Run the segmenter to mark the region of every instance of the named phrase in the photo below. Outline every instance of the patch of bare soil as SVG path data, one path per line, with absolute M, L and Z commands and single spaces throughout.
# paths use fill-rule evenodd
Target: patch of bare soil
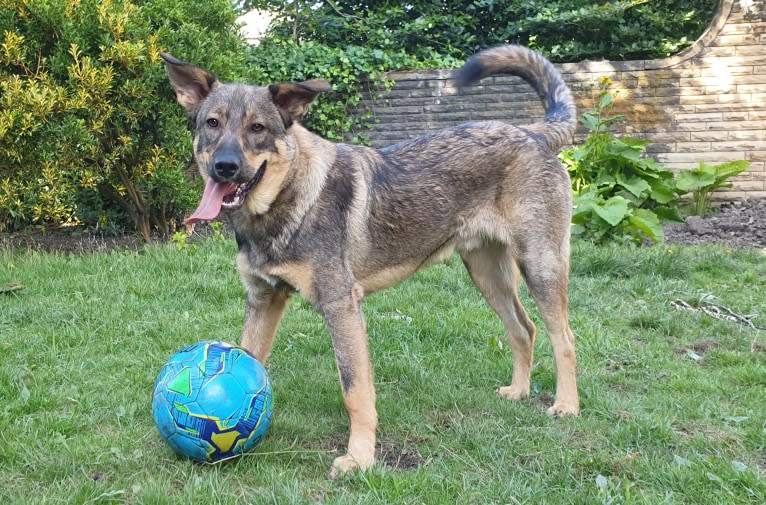
M 383 440 L 380 444 L 380 459 L 385 462 L 387 468 L 391 470 L 406 470 L 418 468 L 429 464 L 429 459 L 424 458 L 415 446 L 410 443 L 399 443 Z
M 747 201 L 727 202 L 723 203 L 716 209 L 703 216 L 693 216 L 687 217 L 684 223 L 674 223 L 666 224 L 664 228 L 666 242 L 697 245 L 707 243 L 719 243 L 732 248 L 739 248 L 750 247 L 762 249 L 766 248 L 766 199 L 752 199 Z
M 0 233 L 0 249 L 16 249 L 49 252 L 81 254 L 97 252 L 111 251 L 117 249 L 127 249 L 136 250 L 142 247 L 143 241 L 138 234 L 107 235 L 80 231 L 62 230 L 44 232 L 36 231 L 29 231 L 14 233 Z
M 119 250 L 140 250 L 145 243 L 141 236 L 137 233 L 108 234 L 93 232 L 76 227 L 43 231 L 36 229 L 32 229 L 14 233 L 0 233 L 0 249 L 15 249 L 47 252 L 81 254 Z M 207 223 L 199 223 L 193 228 L 192 235 L 188 240 L 199 240 L 213 235 L 213 228 Z M 221 230 L 225 235 L 233 237 L 233 233 L 225 223 Z M 161 242 L 169 240 L 159 235 L 152 237 L 152 242 Z

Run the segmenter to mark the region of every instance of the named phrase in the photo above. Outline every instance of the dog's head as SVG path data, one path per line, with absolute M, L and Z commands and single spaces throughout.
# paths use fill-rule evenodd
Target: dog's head
M 319 93 L 331 89 L 326 81 L 319 79 L 296 83 L 279 83 L 261 87 L 239 84 L 223 84 L 213 75 L 193 65 L 180 61 L 166 53 L 160 53 L 165 62 L 171 84 L 176 92 L 177 100 L 186 110 L 190 120 L 195 127 L 194 142 L 195 157 L 201 174 L 205 182 L 205 191 L 197 209 L 186 222 L 214 219 L 222 210 L 234 211 L 244 207 L 251 213 L 259 214 L 267 211 L 279 191 L 295 155 L 295 146 L 291 136 L 291 129 Z

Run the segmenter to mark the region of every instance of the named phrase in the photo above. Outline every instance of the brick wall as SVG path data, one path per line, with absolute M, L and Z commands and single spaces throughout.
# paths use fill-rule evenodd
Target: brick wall
M 766 198 L 766 0 L 755 0 L 746 13 L 738 0 L 723 0 L 709 28 L 692 47 L 677 55 L 666 59 L 639 61 L 590 61 L 557 65 L 574 94 L 579 111 L 592 107 L 598 77 L 611 77 L 616 95 L 616 111 L 628 117 L 617 132 L 645 137 L 652 141 L 646 150 L 660 162 L 673 169 L 695 167 L 700 160 L 711 163 L 747 158 L 752 163 L 749 170 L 734 179 L 734 188 L 718 195 L 725 199 Z M 379 147 L 431 130 L 471 120 L 500 119 L 518 124 L 542 119 L 543 111 L 537 97 L 527 84 L 515 77 L 491 77 L 459 94 L 452 84 L 448 69 L 417 72 L 396 72 L 388 75 L 395 81 L 393 88 L 380 99 L 363 101 L 361 108 L 372 111 L 376 121 L 369 133 L 373 145 Z M 578 130 L 574 142 L 583 139 L 584 131 Z

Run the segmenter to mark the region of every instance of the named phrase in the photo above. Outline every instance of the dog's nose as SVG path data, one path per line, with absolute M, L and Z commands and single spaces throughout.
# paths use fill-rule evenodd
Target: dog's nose
M 233 149 L 232 149 L 225 146 L 214 155 L 213 162 L 213 174 L 214 178 L 219 178 L 223 180 L 229 179 L 235 176 L 240 169 L 240 159 L 237 152 Z
M 239 166 L 236 161 L 228 160 L 222 160 L 216 162 L 214 166 L 215 174 L 224 179 L 232 178 L 239 170 Z

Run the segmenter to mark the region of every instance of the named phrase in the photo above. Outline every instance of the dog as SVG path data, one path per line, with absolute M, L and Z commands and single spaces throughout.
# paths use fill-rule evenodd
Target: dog
M 275 83 L 264 87 L 220 82 L 213 74 L 161 52 L 176 97 L 194 126 L 193 151 L 205 186 L 199 206 L 186 221 L 211 220 L 224 213 L 234 229 L 238 250 L 236 264 L 247 293 L 241 344 L 263 363 L 268 357 L 281 316 L 292 293 L 297 292 L 322 314 L 330 334 L 350 430 L 346 454 L 335 458 L 330 473 L 334 476 L 355 469 L 367 469 L 374 463 L 377 417 L 365 322 L 359 305 L 364 295 L 398 283 L 422 267 L 458 252 L 478 289 L 503 322 L 513 355 L 511 385 L 497 389 L 500 395 L 513 401 L 529 396 L 535 327 L 518 299 L 517 288 L 523 277 L 539 310 L 552 343 L 556 372 L 556 397 L 548 412 L 554 416 L 579 414 L 574 339 L 568 320 L 569 239 L 572 202 L 569 176 L 556 157 L 556 151 L 571 140 L 576 124 L 576 112 L 571 93 L 554 66 L 540 54 L 520 46 L 505 45 L 475 53 L 453 76 L 461 88 L 490 75 L 518 75 L 534 88 L 545 106 L 544 121 L 518 127 L 498 121 L 472 122 L 436 131 L 380 149 L 332 143 L 310 132 L 299 123 L 311 101 L 331 87 L 324 79 Z

